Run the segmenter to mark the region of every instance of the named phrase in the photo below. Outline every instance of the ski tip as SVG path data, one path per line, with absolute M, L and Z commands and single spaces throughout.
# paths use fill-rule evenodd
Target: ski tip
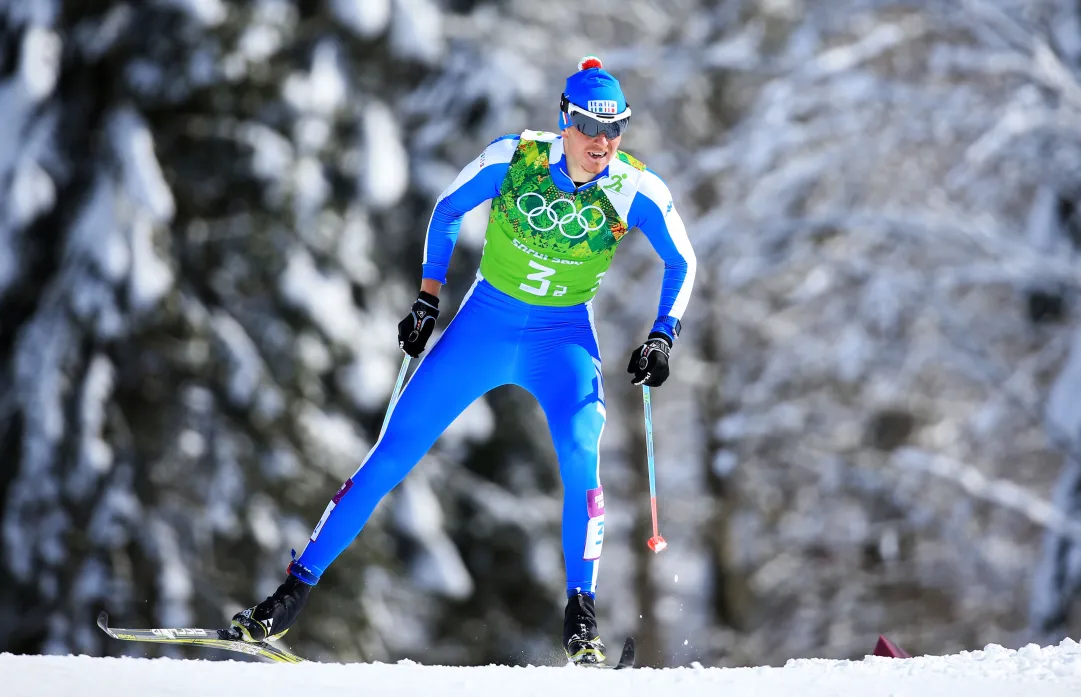
M 619 669 L 633 668 L 635 663 L 636 645 L 633 637 L 628 636 L 625 640 L 619 661 L 616 668 Z
M 105 610 L 99 612 L 97 620 L 97 626 L 108 635 L 116 639 L 116 635 L 109 626 L 109 616 Z
M 873 655 L 877 656 L 893 658 L 911 658 L 911 655 L 883 635 L 880 635 L 873 651 Z

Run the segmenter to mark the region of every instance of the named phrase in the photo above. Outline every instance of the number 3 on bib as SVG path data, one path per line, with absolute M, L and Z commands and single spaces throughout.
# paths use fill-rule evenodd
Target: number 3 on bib
M 538 296 L 543 296 L 547 295 L 552 283 L 547 278 L 556 273 L 555 269 L 540 264 L 530 259 L 529 264 L 531 268 L 536 269 L 535 273 L 529 274 L 525 277 L 529 280 L 539 282 L 539 286 L 530 285 L 523 282 L 519 285 L 519 289 L 530 294 Z M 563 285 L 556 285 L 552 296 L 561 296 L 567 294 L 567 287 Z

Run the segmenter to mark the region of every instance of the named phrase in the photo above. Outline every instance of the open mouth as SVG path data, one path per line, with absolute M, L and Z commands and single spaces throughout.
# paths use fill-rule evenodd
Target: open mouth
M 605 151 L 588 151 L 587 153 L 592 160 L 598 161 L 602 160 L 608 153 Z

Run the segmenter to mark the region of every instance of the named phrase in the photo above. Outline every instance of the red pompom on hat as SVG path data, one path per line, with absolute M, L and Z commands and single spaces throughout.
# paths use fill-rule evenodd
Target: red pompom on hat
M 594 69 L 594 68 L 599 69 L 603 68 L 602 62 L 598 57 L 589 55 L 591 56 L 586 56 L 579 62 L 578 67 L 579 71 L 583 70 Z

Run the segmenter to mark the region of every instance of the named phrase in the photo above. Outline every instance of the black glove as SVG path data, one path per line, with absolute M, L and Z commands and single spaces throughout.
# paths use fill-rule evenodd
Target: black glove
M 660 386 L 669 377 L 669 357 L 672 345 L 670 339 L 661 332 L 652 332 L 645 343 L 633 351 L 626 371 L 634 375 L 632 383 L 636 385 Z
M 424 351 L 427 342 L 433 332 L 439 312 L 438 308 L 439 298 L 424 291 L 420 291 L 418 298 L 413 304 L 409 315 L 402 319 L 398 326 L 398 337 L 400 349 L 415 359 Z

